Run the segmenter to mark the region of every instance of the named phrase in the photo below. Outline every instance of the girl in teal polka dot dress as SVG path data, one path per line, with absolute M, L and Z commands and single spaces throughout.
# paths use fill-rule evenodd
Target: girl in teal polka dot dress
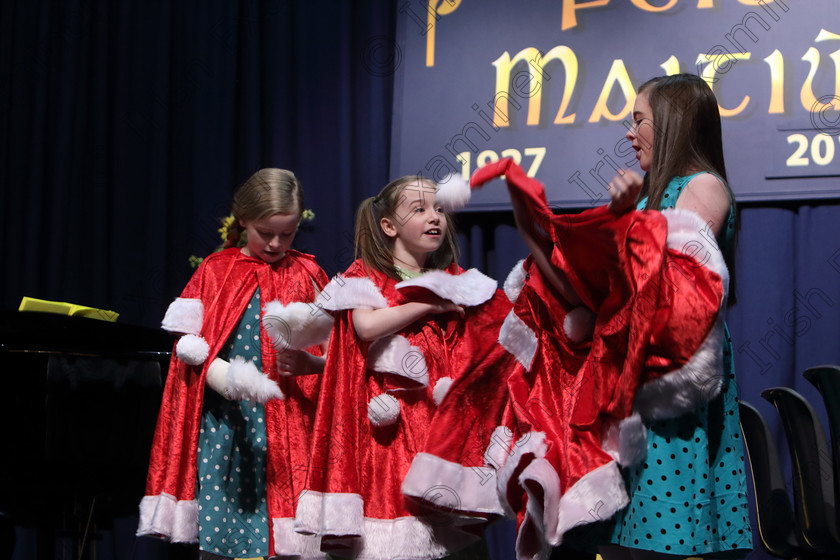
M 294 532 L 294 511 L 305 477 L 321 371 L 324 365 L 323 352 L 333 319 L 311 304 L 328 279 L 312 257 L 290 249 L 304 208 L 302 188 L 293 173 L 280 169 L 263 169 L 254 174 L 235 194 L 232 209 L 235 220 L 228 227 L 230 247 L 206 257 L 179 298 L 169 307 L 162 327 L 182 335 L 171 363 L 152 450 L 146 494 L 142 501 L 138 534 L 159 535 L 177 542 L 198 542 L 202 557 L 243 557 L 294 556 L 302 559 L 324 557 L 317 539 Z
M 647 456 L 642 463 L 624 471 L 630 504 L 615 516 L 610 543 L 600 551 L 605 560 L 693 557 L 731 558 L 744 556 L 752 547 L 746 492 L 743 444 L 740 435 L 737 395 L 731 343 L 724 328 L 723 386 L 719 395 L 692 412 L 673 419 L 647 421 Z M 652 79 L 640 87 L 633 111 L 634 127 L 627 133 L 643 171 L 647 172 L 644 179 L 632 171 L 621 171 L 609 185 L 613 209 L 620 212 L 636 206 L 639 210 L 684 209 L 697 213 L 709 227 L 703 234 L 716 238 L 730 272 L 729 306 L 735 302 L 733 258 L 736 218 L 734 195 L 726 181 L 718 104 L 707 82 L 689 73 Z

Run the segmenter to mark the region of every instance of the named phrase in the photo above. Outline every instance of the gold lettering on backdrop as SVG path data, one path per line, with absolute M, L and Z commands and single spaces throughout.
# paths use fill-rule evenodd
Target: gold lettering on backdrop
M 673 55 L 660 66 L 662 68 L 666 75 L 674 75 L 680 73 L 680 67 L 678 59 Z
M 714 91 L 713 84 L 719 80 L 715 76 L 716 73 L 725 74 L 734 62 L 738 60 L 749 60 L 752 53 L 731 53 L 726 50 L 726 55 L 729 59 L 724 63 L 726 66 L 718 64 L 721 54 L 699 54 L 696 63 L 697 67 L 704 65 L 701 76 L 708 83 L 710 88 Z M 742 112 L 749 103 L 750 97 L 746 94 L 740 104 L 734 109 L 726 109 L 718 105 L 721 117 L 727 117 L 736 115 Z
M 460 4 L 462 0 L 428 0 L 427 17 L 429 31 L 426 38 L 427 43 L 426 54 L 426 67 L 434 66 L 435 46 L 435 23 L 440 17 L 452 13 Z
M 614 60 L 592 113 L 588 120 L 591 123 L 600 121 L 602 117 L 612 121 L 619 121 L 625 116 L 631 113 L 633 104 L 635 100 L 635 90 L 627 72 L 624 62 L 620 59 Z M 622 92 L 625 98 L 625 106 L 616 114 L 611 113 L 607 105 L 608 99 L 616 83 L 620 86 Z
M 513 57 L 506 51 L 492 63 L 496 70 L 496 88 L 494 112 L 494 125 L 499 127 L 508 126 L 510 122 L 508 104 L 510 99 L 511 71 L 519 62 L 526 62 L 525 70 L 521 70 L 514 77 L 514 92 L 523 97 L 528 96 L 528 111 L 526 123 L 530 125 L 539 125 L 543 82 L 551 77 L 543 71 L 545 63 L 552 60 L 562 61 L 566 76 L 561 106 L 554 123 L 561 124 L 574 122 L 575 114 L 565 115 L 577 80 L 578 66 L 577 57 L 570 48 L 562 45 L 553 48 L 544 55 L 535 47 L 527 47 L 519 52 Z
M 672 7 L 676 4 L 677 0 L 671 0 L 663 6 L 653 6 L 649 4 L 648 0 L 631 0 L 634 5 L 639 8 L 645 11 L 650 12 L 661 12 L 666 11 Z
M 818 101 L 813 92 L 813 81 L 820 63 L 820 53 L 816 48 L 810 47 L 802 59 L 810 64 L 809 72 L 807 77 L 801 88 L 800 97 L 802 105 L 806 110 L 814 112 L 824 111 L 833 106 L 836 110 L 840 110 L 840 76 L 840 50 L 835 51 L 828 56 L 834 61 L 835 71 L 835 89 L 833 102 L 829 103 L 823 103 Z M 814 42 L 820 42 L 830 40 L 840 40 L 840 35 L 821 29 Z
M 780 114 L 784 113 L 784 60 L 780 51 L 777 49 L 763 60 L 770 66 L 771 86 L 771 94 L 768 112 L 770 114 Z
M 585 9 L 606 6 L 610 0 L 591 0 L 580 2 L 575 2 L 575 0 L 563 0 L 561 30 L 565 30 L 577 26 L 577 20 L 576 11 L 579 9 Z

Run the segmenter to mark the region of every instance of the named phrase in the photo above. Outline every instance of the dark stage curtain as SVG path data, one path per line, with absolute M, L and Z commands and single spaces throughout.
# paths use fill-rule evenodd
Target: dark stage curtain
M 16 308 L 23 295 L 118 310 L 121 322 L 155 326 L 190 276 L 189 256 L 203 256 L 219 245 L 217 218 L 227 215 L 233 190 L 259 167 L 291 168 L 300 178 L 315 219 L 300 232 L 295 247 L 315 254 L 329 274 L 342 270 L 351 262 L 354 210 L 362 198 L 374 194 L 388 182 L 393 73 L 401 60 L 393 40 L 399 3 L 373 0 L 336 2 L 195 0 L 130 2 L 21 0 L 0 2 L 0 185 L 2 216 L 3 273 L 0 280 L 3 307 Z M 776 385 L 795 386 L 822 410 L 817 394 L 800 374 L 807 366 L 840 362 L 840 210 L 837 202 L 792 202 L 744 206 L 737 262 L 739 304 L 729 313 L 741 397 L 759 407 L 779 434 L 776 412 L 758 396 L 762 389 Z M 501 281 L 526 251 L 507 212 L 460 215 L 462 265 L 477 266 Z M 134 543 L 130 519 L 103 537 L 117 557 L 161 554 L 147 542 Z M 490 538 L 495 559 L 510 558 L 513 544 L 508 525 Z

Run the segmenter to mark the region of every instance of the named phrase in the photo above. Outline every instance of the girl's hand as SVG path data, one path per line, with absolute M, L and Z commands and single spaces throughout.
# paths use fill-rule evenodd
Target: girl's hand
M 632 170 L 622 170 L 609 182 L 609 193 L 611 197 L 611 201 L 608 205 L 609 210 L 616 214 L 620 215 L 632 209 L 637 200 L 643 184 L 643 180 L 641 176 Z
M 302 375 L 318 374 L 323 372 L 325 358 L 314 356 L 302 350 L 295 350 L 289 349 L 282 352 L 278 352 L 276 359 L 276 364 L 279 375 L 288 377 Z
M 429 307 L 428 314 L 439 314 L 451 312 L 455 312 L 461 317 L 465 317 L 465 312 L 464 307 L 443 299 L 436 297 L 437 301 L 428 303 Z

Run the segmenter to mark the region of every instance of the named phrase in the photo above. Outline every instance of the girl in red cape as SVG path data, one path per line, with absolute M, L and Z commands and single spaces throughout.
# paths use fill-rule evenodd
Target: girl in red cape
M 139 535 L 154 535 L 185 543 L 198 543 L 201 554 L 232 557 L 287 555 L 303 558 L 323 557 L 317 541 L 293 532 L 296 498 L 303 486 L 320 375 L 324 365 L 323 347 L 333 320 L 311 304 L 328 279 L 313 257 L 290 249 L 304 208 L 303 191 L 294 173 L 280 169 L 261 169 L 237 190 L 232 207 L 235 222 L 229 226 L 230 247 L 205 258 L 180 296 L 169 306 L 162 327 L 181 336 L 174 348 L 153 443 L 145 496 L 140 505 Z
M 415 175 L 392 181 L 379 194 L 364 201 L 357 212 L 355 240 L 357 259 L 345 273 L 331 280 L 319 297 L 317 303 L 334 314 L 335 321 L 325 367 L 306 490 L 298 502 L 296 529 L 302 533 L 320 536 L 322 549 L 333 555 L 361 559 L 440 558 L 477 540 L 470 517 L 467 525 L 443 523 L 435 511 L 419 509 L 401 493 L 401 485 L 415 454 L 425 446 L 438 408 L 453 381 L 462 375 L 471 356 L 459 342 L 474 317 L 479 324 L 485 308 L 500 305 L 506 310 L 511 306 L 498 293 L 496 282 L 475 270 L 463 271 L 458 266 L 453 223 L 436 200 L 436 185 Z M 494 335 L 484 342 L 468 336 L 476 347 L 498 347 Z

